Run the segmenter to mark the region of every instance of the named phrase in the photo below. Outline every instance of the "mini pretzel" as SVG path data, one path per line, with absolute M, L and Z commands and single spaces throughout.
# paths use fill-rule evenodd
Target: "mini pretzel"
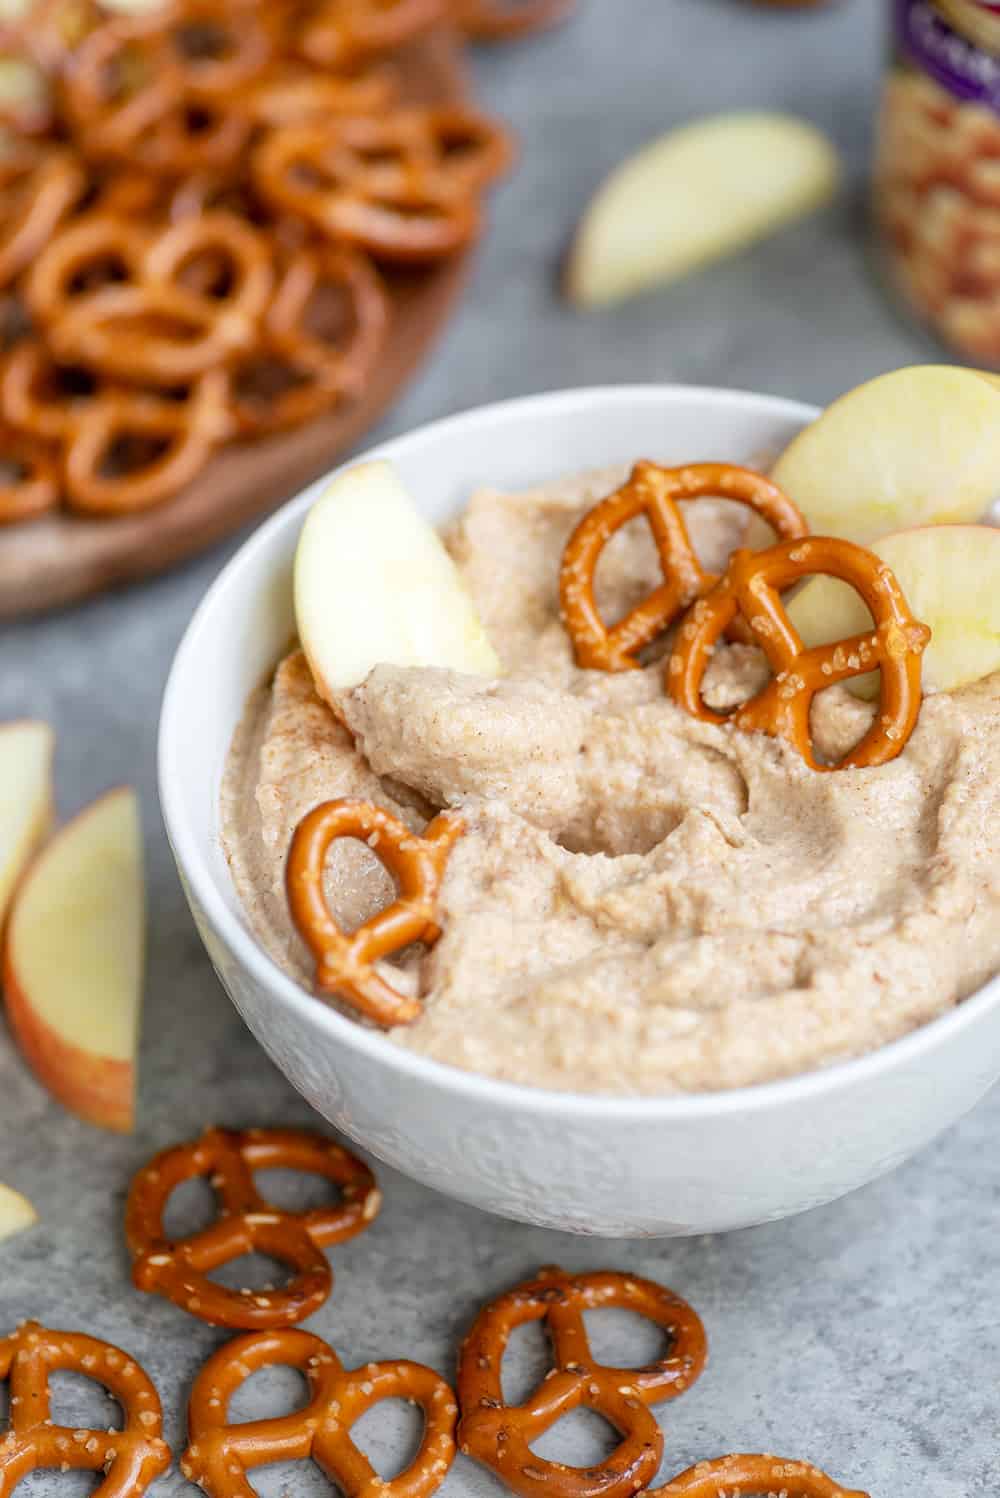
M 309 223 L 325 237 L 354 244 L 385 260 L 419 264 L 454 252 L 474 239 L 480 224 L 478 192 L 511 158 L 506 133 L 468 109 L 402 109 L 383 117 L 359 117 L 275 130 L 256 151 L 253 161 L 254 180 L 266 202 Z
M 345 78 L 325 73 L 303 75 L 297 68 L 287 72 L 277 69 L 263 76 L 252 92 L 249 107 L 254 120 L 263 126 L 318 124 L 332 115 L 375 115 L 385 112 L 395 104 L 398 88 L 396 77 L 389 67 L 377 66 Z
M 610 1272 L 571 1276 L 552 1267 L 483 1308 L 465 1341 L 460 1354 L 458 1389 L 460 1409 L 459 1447 L 490 1468 L 522 1498 L 631 1498 L 655 1476 L 664 1449 L 661 1431 L 646 1406 L 678 1397 L 701 1375 L 707 1353 L 704 1329 L 696 1312 L 679 1297 L 650 1281 Z M 642 1369 L 613 1369 L 593 1362 L 582 1313 L 605 1306 L 633 1310 L 666 1330 L 672 1341 L 669 1357 Z M 574 1468 L 540 1458 L 531 1448 L 558 1420 L 581 1406 L 594 1410 L 618 1430 L 624 1439 L 611 1456 L 595 1468 Z M 554 1347 L 554 1368 L 524 1403 L 508 1407 L 502 1393 L 501 1367 L 509 1339 L 516 1326 L 544 1319 Z
M 456 17 L 459 25 L 472 39 L 488 42 L 508 41 L 530 35 L 557 25 L 569 17 L 576 5 L 576 0 L 456 0 Z
M 704 570 L 692 546 L 678 503 L 714 495 L 742 503 L 763 517 L 785 540 L 807 535 L 808 526 L 795 505 L 779 488 L 757 472 L 727 464 L 700 464 L 670 469 L 648 462 L 637 463 L 626 485 L 597 504 L 576 527 L 565 548 L 560 573 L 561 618 L 573 642 L 576 662 L 581 668 L 620 671 L 639 667 L 636 654 L 663 633 L 693 601 L 708 592 L 719 579 Z M 611 628 L 603 622 L 594 597 L 595 572 L 603 549 L 618 530 L 639 514 L 645 514 L 652 530 L 665 582 Z
M 88 156 L 98 160 L 118 160 L 137 166 L 143 139 L 181 101 L 182 71 L 155 17 L 128 17 L 118 16 L 86 31 L 75 45 L 60 74 L 63 108 L 78 138 L 85 142 Z
M 349 1240 L 365 1230 L 378 1213 L 381 1197 L 369 1167 L 338 1144 L 314 1134 L 289 1130 L 250 1130 L 242 1133 L 210 1128 L 198 1141 L 164 1150 L 135 1176 L 128 1197 L 125 1220 L 126 1239 L 133 1258 L 133 1280 L 138 1289 L 160 1294 L 209 1324 L 237 1328 L 275 1328 L 303 1320 L 327 1300 L 334 1279 L 322 1247 Z M 282 1168 L 321 1175 L 340 1188 L 340 1202 L 297 1215 L 271 1205 L 255 1189 L 253 1171 Z M 164 1234 L 163 1216 L 170 1194 L 184 1181 L 207 1175 L 221 1201 L 221 1216 L 213 1225 L 185 1239 L 173 1242 Z M 270 1256 L 296 1272 L 284 1288 L 258 1293 L 229 1289 L 209 1279 L 210 1272 L 252 1250 Z
M 420 1000 L 400 994 L 378 974 L 375 963 L 417 941 L 432 946 L 441 934 L 437 921 L 438 896 L 450 852 L 465 828 L 454 813 L 441 813 L 420 837 L 385 810 L 370 803 L 351 800 L 326 802 L 310 812 L 296 828 L 287 859 L 286 882 L 290 911 L 299 932 L 317 960 L 316 983 L 321 992 L 339 995 L 371 1020 L 386 1027 L 410 1023 L 421 1014 Z M 363 840 L 394 875 L 399 887 L 399 898 L 348 935 L 330 914 L 323 888 L 324 863 L 331 844 L 342 837 Z
M 442 20 L 446 9 L 446 0 L 320 0 L 301 29 L 298 38 L 298 49 L 304 58 L 320 68 L 351 68 L 374 54 L 401 47 Z
M 55 507 L 59 500 L 59 490 L 57 464 L 50 450 L 28 435 L 0 428 L 0 526 L 33 518 Z
M 753 553 L 742 549 L 733 554 L 727 573 L 708 596 L 697 601 L 681 628 L 667 671 L 668 690 L 676 703 L 701 720 L 716 723 L 731 722 L 747 732 L 762 732 L 788 740 L 813 770 L 859 768 L 881 765 L 899 756 L 914 729 L 921 705 L 921 656 L 931 637 L 929 628 L 915 619 L 891 569 L 874 554 L 850 542 L 829 538 L 811 538 Z M 842 641 L 806 649 L 781 605 L 780 592 L 802 577 L 825 573 L 849 583 L 861 596 L 875 621 L 875 630 Z M 876 669 L 881 671 L 880 702 L 875 721 L 860 743 L 835 766 L 823 765 L 816 760 L 811 741 L 810 711 L 814 695 L 829 686 Z M 738 616 L 745 620 L 776 675 L 767 687 L 726 717 L 710 711 L 701 698 L 701 686 L 714 645 Z
M 73 422 L 63 455 L 63 477 L 66 502 L 73 509 L 93 514 L 116 515 L 149 509 L 169 498 L 201 472 L 212 453 L 230 431 L 230 418 L 226 403 L 228 384 L 226 374 L 217 370 L 203 375 L 182 401 L 121 389 L 107 391 L 86 404 Z
M 303 250 L 291 256 L 266 313 L 265 332 L 274 349 L 291 357 L 339 393 L 361 389 L 385 340 L 389 321 L 389 306 L 382 280 L 367 258 L 353 251 L 331 247 Z M 336 341 L 324 337 L 310 327 L 311 302 L 323 288 L 333 288 L 341 293 L 346 304 L 345 327 Z
M 650 1490 L 646 1498 L 776 1498 L 778 1494 L 783 1498 L 871 1498 L 867 1493 L 843 1488 L 813 1465 L 769 1455 L 732 1455 L 713 1461 L 701 1462 L 656 1490 Z
M 312 1460 L 346 1498 L 429 1498 L 441 1484 L 455 1457 L 454 1425 L 457 1412 L 452 1389 L 429 1368 L 407 1361 L 376 1362 L 347 1372 L 327 1343 L 304 1331 L 286 1330 L 239 1337 L 222 1346 L 203 1366 L 191 1391 L 188 1415 L 189 1445 L 180 1463 L 181 1473 L 216 1498 L 255 1498 L 247 1473 L 271 1462 Z M 386 1399 L 405 1399 L 421 1408 L 425 1423 L 420 1446 L 411 1463 L 393 1479 L 382 1482 L 349 1433 L 366 1412 Z M 287 1416 L 230 1424 L 227 1418 L 232 1397 L 255 1372 L 275 1365 L 299 1370 L 308 1384 L 309 1399 L 302 1408 Z
M 0 1378 L 9 1380 L 10 1425 L 0 1444 L 0 1492 L 8 1496 L 29 1473 L 48 1468 L 106 1474 L 92 1492 L 94 1498 L 139 1498 L 170 1463 L 170 1450 L 161 1438 L 162 1422 L 160 1401 L 151 1381 L 139 1365 L 116 1347 L 83 1334 L 49 1330 L 29 1320 L 10 1336 L 0 1339 Z M 50 1374 L 65 1371 L 78 1374 L 103 1386 L 121 1406 L 124 1419 L 122 1430 L 75 1428 L 52 1424 Z
M 0 287 L 7 287 L 43 248 L 85 189 L 85 176 L 70 153 L 49 147 L 9 152 L 0 161 Z

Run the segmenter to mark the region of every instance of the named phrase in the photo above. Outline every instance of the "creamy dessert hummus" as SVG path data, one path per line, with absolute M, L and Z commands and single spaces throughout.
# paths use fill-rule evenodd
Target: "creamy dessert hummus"
M 303 655 L 293 652 L 251 702 L 232 748 L 223 790 L 223 832 L 232 875 L 258 938 L 282 968 L 309 988 L 314 963 L 291 923 L 284 888 L 284 862 L 295 826 L 317 803 L 342 796 L 375 800 L 418 829 L 441 807 L 459 807 L 467 830 L 451 854 L 441 892 L 439 943 L 391 965 L 392 982 L 422 995 L 422 1017 L 389 1033 L 393 1043 L 472 1071 L 525 1084 L 606 1094 L 657 1094 L 725 1089 L 785 1077 L 874 1049 L 941 1013 L 983 984 L 1000 966 L 1000 676 L 925 699 L 916 730 L 899 759 L 874 769 L 816 773 L 783 741 L 694 720 L 664 695 L 662 660 L 621 675 L 579 670 L 558 614 L 558 566 L 567 537 L 582 514 L 626 477 L 616 469 L 517 495 L 479 492 L 446 538 L 505 669 L 497 681 L 440 670 L 378 666 L 360 686 L 337 694 L 337 717 L 317 696 Z M 329 853 L 326 894 L 336 919 L 348 930 L 393 899 L 393 883 L 369 848 L 342 840 Z M 601 559 L 597 593 L 605 617 L 617 618 L 662 581 L 647 527 L 638 523 L 616 536 Z M 835 686 L 815 700 L 812 729 L 820 752 L 834 759 L 845 753 L 870 725 L 873 707 Z M 767 674 L 754 647 L 721 646 L 706 678 L 705 699 L 718 710 L 748 696 Z M 685 507 L 692 539 L 705 564 L 719 571 L 742 530 L 746 512 L 712 500 Z

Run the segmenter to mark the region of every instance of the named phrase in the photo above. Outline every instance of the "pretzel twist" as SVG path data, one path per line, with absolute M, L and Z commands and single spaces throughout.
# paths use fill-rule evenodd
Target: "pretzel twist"
M 451 253 L 469 243 L 479 231 L 478 192 L 505 168 L 512 152 L 504 131 L 472 111 L 455 108 L 398 111 L 384 118 L 358 116 L 318 125 L 275 130 L 256 151 L 253 162 L 254 181 L 266 202 L 307 222 L 323 235 L 364 248 L 379 259 L 419 264 Z
M 519 39 L 553 27 L 568 19 L 576 6 L 576 0 L 455 0 L 455 11 L 458 24 L 472 39 L 490 43 Z
M 352 68 L 373 56 L 405 45 L 441 21 L 446 13 L 448 0 L 321 0 L 311 6 L 311 12 L 299 34 L 298 49 L 306 60 L 322 68 Z
M 638 462 L 626 484 L 596 505 L 577 525 L 564 550 L 560 575 L 561 617 L 573 643 L 576 662 L 582 668 L 616 671 L 638 668 L 637 653 L 660 636 L 693 601 L 708 592 L 719 579 L 701 566 L 677 502 L 712 496 L 738 501 L 760 515 L 786 540 L 806 535 L 809 527 L 795 505 L 776 485 L 754 471 L 726 464 L 708 463 L 669 469 L 649 462 Z M 594 595 L 594 575 L 603 550 L 617 531 L 638 515 L 645 515 L 652 531 L 665 582 L 610 629 L 602 619 Z
M 382 808 L 362 801 L 341 800 L 324 803 L 308 814 L 296 828 L 289 851 L 286 869 L 287 896 L 293 921 L 317 961 L 316 984 L 321 992 L 338 995 L 371 1020 L 386 1027 L 410 1023 L 422 1013 L 420 1000 L 400 993 L 379 975 L 375 963 L 417 941 L 431 946 L 439 939 L 438 897 L 449 855 L 465 828 L 455 813 L 445 812 L 436 817 L 421 837 Z M 324 862 L 332 842 L 345 837 L 365 841 L 398 881 L 398 898 L 348 935 L 330 913 L 323 887 Z
M 376 1362 L 348 1373 L 329 1345 L 305 1331 L 285 1330 L 239 1337 L 220 1348 L 205 1364 L 193 1385 L 188 1412 L 189 1445 L 180 1463 L 182 1473 L 215 1498 L 253 1498 L 247 1473 L 267 1463 L 312 1459 L 347 1498 L 430 1498 L 440 1485 L 454 1460 L 456 1408 L 452 1389 L 429 1368 L 408 1361 Z M 405 1399 L 421 1408 L 425 1425 L 418 1452 L 405 1470 L 389 1481 L 381 1481 L 363 1452 L 351 1441 L 350 1430 L 366 1412 L 386 1399 Z M 255 1372 L 273 1366 L 296 1368 L 306 1380 L 309 1398 L 302 1408 L 286 1416 L 234 1424 L 227 1423 L 228 1408 L 236 1392 Z
M 871 1498 L 867 1493 L 843 1488 L 812 1464 L 769 1455 L 730 1455 L 714 1461 L 701 1462 L 648 1494 L 646 1498 L 767 1498 L 780 1494 L 784 1498 Z
M 8 287 L 47 243 L 84 191 L 86 178 L 69 151 L 27 149 L 13 152 L 0 161 L 0 287 Z
M 303 1320 L 327 1300 L 334 1280 L 323 1247 L 349 1240 L 365 1230 L 377 1215 L 382 1199 L 370 1168 L 340 1145 L 314 1134 L 289 1130 L 231 1132 L 211 1128 L 198 1141 L 162 1151 L 135 1175 L 128 1197 L 125 1222 L 126 1238 L 133 1261 L 133 1279 L 138 1289 L 162 1295 L 208 1324 L 237 1328 L 275 1328 Z M 340 1202 L 296 1215 L 273 1206 L 256 1191 L 252 1172 L 279 1167 L 320 1175 L 340 1188 Z M 207 1175 L 221 1200 L 221 1216 L 211 1227 L 179 1241 L 171 1241 L 164 1232 L 163 1217 L 170 1194 L 184 1181 Z M 258 1294 L 230 1289 L 209 1279 L 211 1271 L 254 1250 L 286 1264 L 295 1274 L 285 1287 Z
M 170 1463 L 170 1451 L 161 1437 L 162 1421 L 160 1401 L 152 1383 L 140 1366 L 116 1347 L 83 1334 L 49 1330 L 34 1322 L 26 1322 L 13 1334 L 0 1340 L 0 1378 L 10 1381 L 10 1425 L 0 1445 L 0 1493 L 9 1494 L 31 1472 L 47 1468 L 70 1469 L 106 1474 L 93 1490 L 94 1498 L 139 1498 Z M 103 1386 L 121 1406 L 124 1421 L 122 1430 L 75 1428 L 52 1424 L 50 1375 L 63 1371 L 78 1374 Z
M 610 1272 L 571 1276 L 551 1267 L 482 1309 L 460 1351 L 458 1389 L 461 1417 L 459 1432 L 460 1448 L 493 1470 L 520 1498 L 630 1498 L 654 1478 L 663 1452 L 663 1436 L 647 1406 L 679 1396 L 700 1376 L 707 1354 L 704 1328 L 695 1311 L 675 1294 L 647 1280 Z M 593 1361 L 582 1313 L 604 1306 L 633 1310 L 667 1331 L 671 1338 L 670 1356 L 644 1369 L 613 1369 Z M 623 1439 L 612 1455 L 595 1468 L 575 1468 L 540 1458 L 531 1448 L 558 1420 L 581 1406 L 598 1412 L 618 1430 Z M 504 1354 L 514 1328 L 526 1323 L 544 1320 L 553 1344 L 555 1366 L 531 1396 L 517 1407 L 504 1402 L 501 1373 Z
M 725 576 L 708 595 L 696 602 L 681 627 L 667 670 L 667 687 L 674 701 L 697 719 L 785 738 L 813 770 L 860 768 L 885 764 L 900 755 L 914 729 L 921 705 L 921 656 L 931 637 L 929 628 L 915 619 L 891 569 L 874 554 L 845 540 L 812 537 L 778 545 L 762 552 L 736 551 Z M 780 593 L 801 578 L 824 573 L 846 581 L 860 594 L 872 614 L 875 630 L 841 641 L 806 649 L 781 604 Z M 836 765 L 819 764 L 812 748 L 810 710 L 814 696 L 824 688 L 876 669 L 881 671 L 880 702 L 874 722 L 859 744 Z M 711 711 L 702 701 L 701 686 L 713 648 L 727 628 L 742 616 L 776 674 L 765 688 L 726 717 Z
M 58 464 L 51 451 L 42 443 L 23 433 L 0 428 L 0 526 L 34 518 L 54 508 L 59 502 Z

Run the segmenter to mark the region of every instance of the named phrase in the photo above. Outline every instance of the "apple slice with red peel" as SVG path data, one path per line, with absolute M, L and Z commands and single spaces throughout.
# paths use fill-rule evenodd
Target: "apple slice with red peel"
M 36 1212 L 31 1202 L 19 1192 L 8 1186 L 0 1184 L 0 1243 L 32 1227 L 38 1220 Z
M 947 525 L 912 528 L 882 537 L 871 548 L 891 567 L 916 618 L 931 627 L 932 637 L 923 657 L 923 682 L 926 691 L 949 691 L 1000 671 L 1000 529 L 991 526 Z M 789 617 L 805 643 L 810 646 L 847 638 L 871 627 L 871 617 L 859 596 L 846 584 L 826 576 L 813 577 L 786 606 Z M 873 674 L 848 683 L 861 695 L 872 695 L 878 676 Z
M 28 861 L 50 830 L 53 814 L 52 767 L 54 736 L 49 726 L 42 722 L 21 721 L 0 725 L 0 927 L 19 877 Z
M 135 792 L 125 787 L 107 793 L 60 830 L 35 862 L 18 891 L 10 914 L 4 952 L 4 987 L 10 1024 L 25 1056 L 41 1083 L 72 1112 L 101 1127 L 127 1133 L 133 1125 L 136 1055 L 143 983 L 145 908 L 140 821 Z
M 1000 389 L 995 382 L 972 370 L 948 366 L 915 366 L 881 376 L 841 397 L 792 441 L 770 474 L 802 510 L 814 534 L 840 537 L 864 545 L 901 528 L 981 521 L 1000 492 Z M 752 524 L 747 539 L 751 546 L 770 544 L 763 526 Z
M 456 567 L 433 526 L 420 514 L 390 463 L 375 461 L 356 466 L 334 480 L 308 514 L 299 541 L 294 564 L 294 599 L 299 638 L 320 694 L 329 701 L 335 692 L 361 683 L 377 664 L 450 668 L 464 673 L 495 676 L 500 664 Z
M 567 266 L 566 289 L 570 299 L 584 308 L 610 304 L 671 281 L 744 248 L 827 202 L 836 190 L 840 175 L 838 155 L 829 140 L 814 126 L 796 117 L 764 112 L 744 112 L 705 118 L 670 132 L 641 149 L 608 177 L 591 201 L 576 234 Z

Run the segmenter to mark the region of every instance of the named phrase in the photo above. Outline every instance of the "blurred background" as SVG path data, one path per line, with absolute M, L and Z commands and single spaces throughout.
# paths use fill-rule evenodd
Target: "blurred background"
M 493 196 L 468 285 L 442 338 L 382 421 L 353 450 L 474 404 L 571 385 L 675 381 L 760 390 L 820 404 L 892 367 L 948 357 L 895 311 L 876 270 L 869 205 L 877 100 L 888 56 L 889 0 L 848 0 L 804 8 L 736 0 L 583 0 L 567 25 L 508 46 L 471 50 L 477 100 L 517 133 L 520 160 Z M 677 1459 L 720 1448 L 792 1446 L 886 1498 L 913 1492 L 956 1498 L 997 1491 L 995 1381 L 1000 1349 L 996 1319 L 968 1293 L 995 1271 L 996 1129 L 1000 1106 L 994 1098 L 915 1164 L 843 1203 L 784 1225 L 704 1243 L 636 1248 L 637 1271 L 675 1277 L 721 1335 L 712 1391 L 680 1410 L 672 1438 Z M 0 1178 L 30 1190 L 44 1228 L 21 1239 L 4 1280 L 3 1323 L 32 1312 L 54 1320 L 101 1315 L 100 1335 L 136 1340 L 177 1419 L 180 1386 L 208 1345 L 202 1328 L 161 1339 L 148 1306 L 121 1299 L 124 1270 L 117 1226 L 126 1175 L 154 1148 L 188 1136 L 209 1121 L 299 1121 L 311 1116 L 252 1041 L 216 981 L 188 914 L 161 826 L 155 787 L 155 736 L 162 688 L 177 642 L 205 590 L 247 533 L 245 528 L 179 568 L 66 610 L 0 623 L 0 720 L 40 717 L 56 728 L 58 808 L 66 816 L 116 782 L 136 784 L 142 801 L 150 911 L 148 974 L 136 1136 L 99 1136 L 48 1099 L 10 1044 L 0 1047 L 5 1124 L 0 1131 Z M 604 175 L 654 136 L 705 114 L 760 107 L 792 113 L 820 127 L 843 157 L 844 185 L 830 204 L 744 252 L 620 306 L 588 312 L 572 306 L 560 292 L 561 264 L 574 229 Z M 502 1283 L 565 1248 L 554 1236 L 498 1223 L 391 1178 L 384 1232 L 351 1246 L 340 1262 L 357 1295 L 335 1309 L 337 1329 L 358 1359 L 400 1351 L 449 1367 L 450 1347 L 472 1304 L 454 1301 L 459 1261 Z M 615 1246 L 576 1244 L 565 1253 L 572 1268 L 610 1258 Z M 941 1252 L 961 1234 L 961 1263 Z M 188 1491 L 175 1472 L 162 1491 Z M 418 1267 L 424 1277 L 419 1294 L 406 1283 Z M 445 1491 L 487 1491 L 470 1480 Z M 378 1297 L 380 1327 L 366 1308 Z

